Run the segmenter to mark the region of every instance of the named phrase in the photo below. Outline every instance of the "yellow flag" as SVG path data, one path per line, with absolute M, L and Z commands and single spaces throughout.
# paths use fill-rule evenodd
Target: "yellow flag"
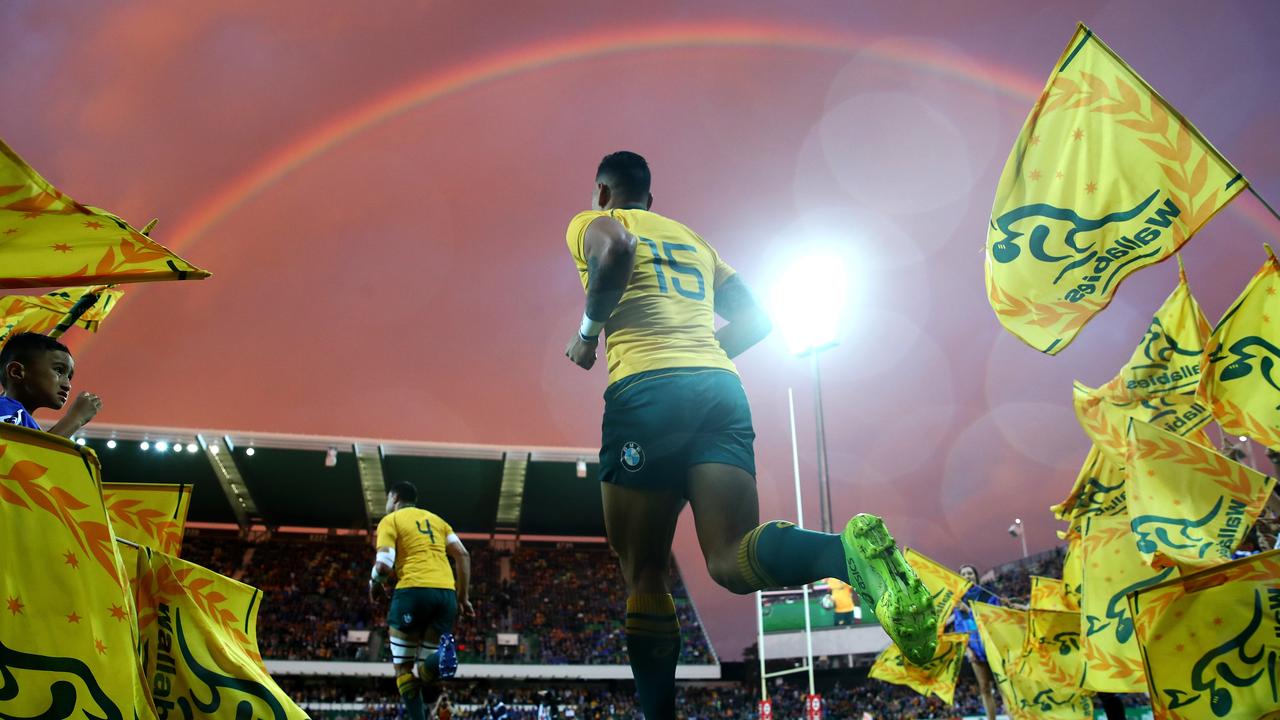
M 968 638 L 967 633 L 946 633 L 941 636 L 933 659 L 921 666 L 906 661 L 896 645 L 890 644 L 877 658 L 869 673 L 869 677 L 911 688 L 922 695 L 934 694 L 947 705 L 953 704 L 955 687 L 965 654 Z
M 1012 333 L 1039 351 L 1055 355 L 1070 343 L 1089 319 L 1108 305 L 1121 281 L 1133 272 L 1169 257 L 1247 184 L 1231 164 L 1088 28 L 1080 25 L 1026 121 L 1008 159 L 997 190 L 988 231 L 986 273 L 989 300 L 1001 323 Z
M 10 336 L 26 332 L 47 334 L 61 323 L 73 307 L 87 294 L 94 294 L 98 296 L 94 304 L 76 320 L 75 324 L 91 332 L 96 332 L 99 324 L 114 308 L 124 291 L 116 289 L 108 289 L 105 285 L 91 288 L 68 288 L 37 296 L 12 295 L 0 297 L 0 344 Z
M 931 594 L 938 619 L 939 629 L 945 626 L 951 619 L 956 602 L 969 590 L 971 584 L 961 576 L 919 552 L 909 548 L 904 553 L 907 560 Z
M 104 483 L 103 497 L 117 537 L 175 556 L 180 556 L 186 518 L 190 503 L 192 487 L 184 484 Z
M 192 265 L 142 234 L 115 215 L 76 202 L 51 185 L 4 143 L 0 140 L 0 288 L 33 287 L 194 279 L 208 278 L 209 273 Z
M 1099 393 L 1117 400 L 1137 400 L 1170 394 L 1191 393 L 1199 383 L 1201 358 L 1210 334 L 1210 326 L 1189 288 L 1179 255 L 1179 281 L 1174 290 L 1152 317 L 1149 327 L 1128 361 L 1115 378 L 1099 389 Z
M 1035 610 L 1045 610 L 1065 612 L 1079 612 L 1079 607 L 1066 591 L 1063 580 L 1032 575 L 1031 580 L 1030 609 Z
M 1136 634 L 1147 662 L 1147 681 L 1154 714 L 1158 720 L 1210 720 L 1271 717 L 1280 707 L 1280 551 L 1272 551 L 1247 557 L 1148 588 L 1130 597 L 1131 612 L 1136 619 Z
M 1082 540 L 1079 534 L 1070 534 L 1068 538 L 1068 546 L 1064 559 L 1062 588 L 1069 607 L 1079 610 L 1082 596 L 1083 558 Z
M 988 663 L 1003 699 L 1005 707 L 1011 714 L 1019 706 L 1015 692 L 1009 678 L 1010 672 L 1016 670 L 1015 664 L 1020 660 L 1026 632 L 1026 613 L 981 602 L 971 602 L 971 607 L 987 657 Z
M 1095 445 L 1091 449 L 1079 473 L 1069 497 L 1051 508 L 1056 517 L 1070 523 L 1069 534 L 1079 535 L 1083 534 L 1083 523 L 1090 517 L 1107 512 L 1114 512 L 1125 505 L 1123 464 L 1114 462 Z
M 979 602 L 970 603 L 985 648 L 990 668 L 1003 698 L 1006 711 L 1013 720 L 1034 720 L 1051 718 L 1092 720 L 1092 703 L 1088 695 L 1076 688 L 1052 687 L 1035 679 L 1022 671 L 1023 650 L 1028 629 L 1028 613 Z
M 1115 400 L 1076 381 L 1073 390 L 1075 410 L 1079 422 L 1096 447 L 1117 466 L 1124 468 L 1127 452 L 1127 430 L 1130 419 L 1155 425 L 1205 445 L 1212 444 L 1202 430 L 1213 418 L 1208 405 L 1198 401 L 1195 393 L 1168 394 L 1152 398 L 1123 401 Z
M 159 719 L 191 717 L 193 712 L 207 718 L 278 720 L 306 718 L 307 714 L 285 695 L 268 674 L 257 649 L 256 620 L 259 590 L 199 566 L 155 551 L 145 550 L 138 552 L 138 606 L 143 662 L 146 674 L 151 681 L 152 697 Z
M 1053 688 L 1078 689 L 1084 676 L 1085 666 L 1080 641 L 1081 618 L 1079 613 L 1039 609 L 1030 609 L 1028 613 L 1028 628 L 1021 671 L 1033 680 Z
M 191 486 L 171 484 L 155 484 L 103 483 L 103 497 L 115 536 L 140 546 L 152 548 L 176 556 L 180 555 L 184 528 L 191 497 Z M 136 589 L 136 562 L 125 562 L 130 587 Z
M 1136 550 L 1130 530 L 1127 509 L 1122 505 L 1115 513 L 1096 515 L 1088 519 L 1082 542 L 1082 563 L 1083 571 L 1081 604 L 1082 640 L 1086 664 L 1083 686 L 1088 691 L 1121 693 L 1141 692 L 1145 684 L 1142 658 L 1133 634 L 1133 624 L 1125 597 L 1130 593 L 1164 581 L 1174 575 L 1176 568 L 1153 569 Z
M 1229 459 L 1212 450 L 1146 423 L 1132 422 L 1129 432 L 1128 506 L 1133 540 L 1146 562 L 1158 568 L 1176 565 L 1186 572 L 1230 561 L 1234 552 L 1262 510 L 1275 485 L 1274 479 Z
M 100 468 L 94 452 L 54 435 L 0 423 L 0 716 L 15 718 L 54 717 L 88 717 L 113 720 L 135 717 L 150 718 L 135 650 L 136 635 L 120 557 L 100 494 Z
M 1197 392 L 1200 401 L 1212 408 L 1213 414 L 1228 434 L 1249 436 L 1273 449 L 1280 449 L 1280 370 L 1276 367 L 1280 358 L 1280 328 L 1271 324 L 1280 322 L 1280 264 L 1268 246 L 1267 260 L 1214 329 L 1203 364 L 1201 382 Z

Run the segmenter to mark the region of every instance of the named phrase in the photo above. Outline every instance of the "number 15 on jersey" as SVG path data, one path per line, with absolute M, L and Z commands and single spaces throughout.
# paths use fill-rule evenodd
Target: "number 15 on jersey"
M 680 252 L 696 253 L 697 248 L 688 244 L 668 242 L 661 243 L 640 236 L 639 240 L 648 245 L 654 258 L 653 266 L 657 279 L 659 291 L 665 294 L 669 292 L 668 278 L 664 269 L 664 265 L 677 275 L 670 277 L 670 286 L 677 294 L 692 300 L 703 300 L 706 296 L 705 280 L 700 270 L 692 265 L 681 263 L 675 255 Z M 693 288 L 696 280 L 696 289 Z

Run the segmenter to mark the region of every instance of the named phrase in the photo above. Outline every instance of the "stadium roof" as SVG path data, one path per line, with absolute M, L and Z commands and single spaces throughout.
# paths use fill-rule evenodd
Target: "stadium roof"
M 194 486 L 188 521 L 253 525 L 369 529 L 384 513 L 387 487 L 406 480 L 418 487 L 419 505 L 443 516 L 458 532 L 600 537 L 604 535 L 595 449 L 527 447 L 396 441 L 367 438 L 311 436 L 204 429 L 92 424 L 79 434 L 100 458 L 105 482 L 152 483 L 184 483 Z

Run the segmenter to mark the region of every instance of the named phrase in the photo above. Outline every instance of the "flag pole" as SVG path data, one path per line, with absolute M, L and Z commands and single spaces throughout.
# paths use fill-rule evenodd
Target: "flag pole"
M 67 313 L 54 329 L 49 332 L 48 336 L 52 338 L 58 338 L 74 325 L 80 318 L 84 314 L 96 304 L 100 297 L 99 293 L 90 290 L 81 296 L 76 303 Z
M 1265 207 L 1276 220 L 1280 221 L 1280 213 L 1267 202 L 1254 188 L 1252 184 L 1248 184 L 1247 188 L 1252 195 Z

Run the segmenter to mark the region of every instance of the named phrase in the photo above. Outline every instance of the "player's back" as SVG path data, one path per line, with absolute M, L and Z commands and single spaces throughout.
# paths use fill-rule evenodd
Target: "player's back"
M 407 506 L 384 517 L 379 524 L 377 534 L 377 546 L 395 547 L 395 571 L 398 579 L 396 585 L 397 589 L 415 587 L 455 589 L 455 579 L 446 550 L 448 537 L 453 533 L 451 526 L 439 516 L 424 509 Z
M 833 603 L 834 611 L 840 613 L 853 611 L 854 607 L 852 586 L 835 578 L 828 578 L 826 581 L 829 587 Z
M 588 225 L 600 216 L 611 216 L 638 238 L 632 275 L 623 296 L 605 326 L 610 383 L 640 372 L 676 367 L 709 367 L 737 371 L 715 338 L 714 317 L 714 289 L 734 272 L 707 242 L 683 224 L 645 209 L 580 212 L 571 222 L 566 237 L 585 288 L 588 278 L 583 242 Z

